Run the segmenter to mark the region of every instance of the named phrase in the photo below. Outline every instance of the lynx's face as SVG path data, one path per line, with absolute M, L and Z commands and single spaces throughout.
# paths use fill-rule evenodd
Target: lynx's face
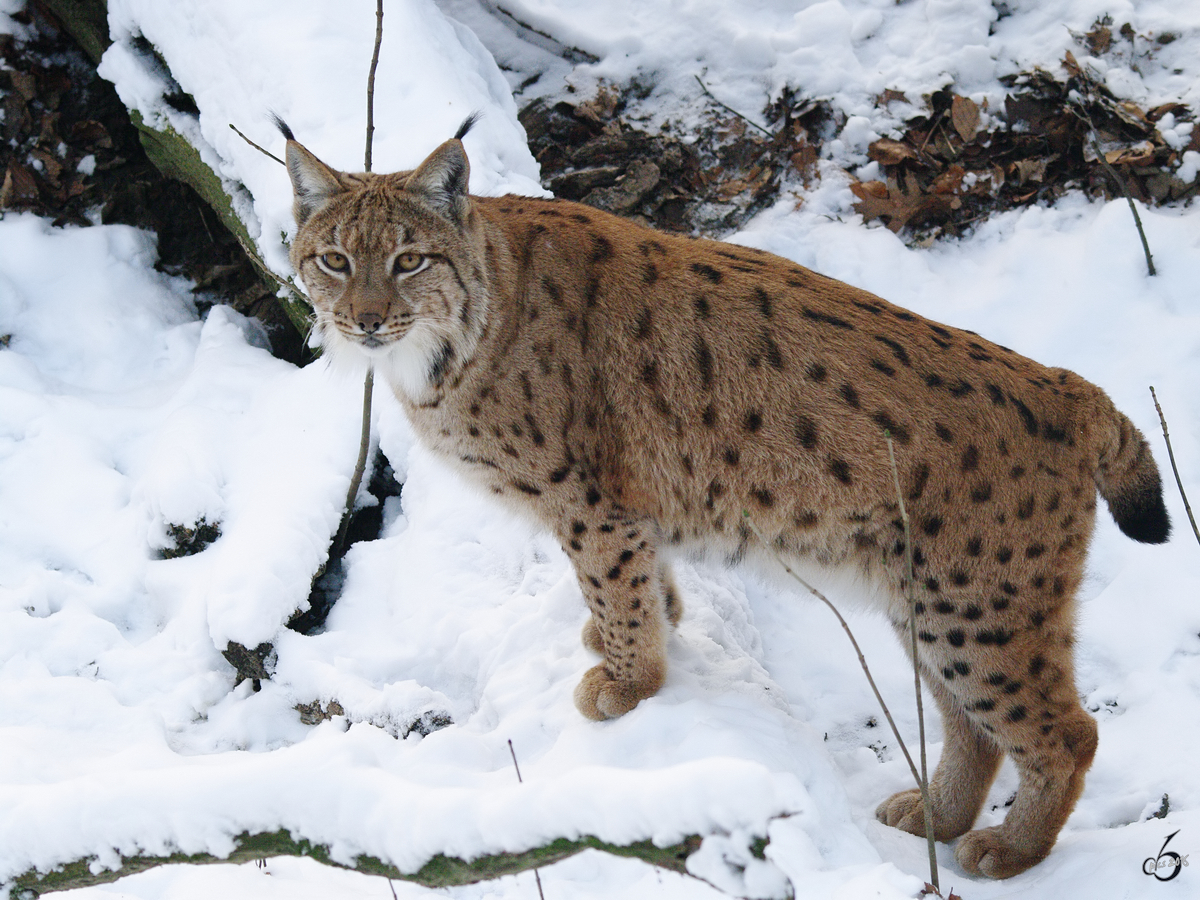
M 294 213 L 299 228 L 290 257 L 308 292 L 317 316 L 316 334 L 335 362 L 352 363 L 365 358 L 391 376 L 388 380 L 415 401 L 440 380 L 449 362 L 470 352 L 486 308 L 486 285 L 481 268 L 473 258 L 472 217 L 464 196 L 468 165 L 459 140 L 448 141 L 419 170 L 382 175 L 341 173 L 331 169 L 293 140 L 288 142 L 287 160 L 295 191 Z

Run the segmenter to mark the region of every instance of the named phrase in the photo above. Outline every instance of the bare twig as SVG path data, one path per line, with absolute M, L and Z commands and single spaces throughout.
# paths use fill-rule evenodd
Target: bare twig
M 1099 145 L 1096 126 L 1086 108 L 1079 104 L 1075 104 L 1069 107 L 1074 110 L 1076 115 L 1088 124 L 1090 131 L 1089 135 L 1092 148 L 1102 166 L 1111 179 L 1122 196 L 1126 199 L 1132 214 L 1143 249 L 1147 264 L 1149 276 L 1153 276 L 1157 274 L 1139 213 L 1123 179 L 1107 159 Z
M 286 165 L 283 161 L 249 138 L 233 124 L 230 122 L 229 127 L 248 144 L 273 160 L 282 165 Z
M 1175 459 L 1164 414 L 1155 394 L 1155 389 L 1151 385 L 1150 390 L 1159 417 L 1173 472 L 1191 525 L 1199 543 L 1200 541 L 1200 532 L 1198 528 L 1182 483 Z
M 884 435 L 887 445 L 890 465 L 905 537 L 906 561 L 905 597 L 909 606 L 909 626 L 919 733 L 921 768 L 918 784 L 922 799 L 923 815 L 930 864 L 931 884 L 940 889 L 933 826 L 932 805 L 928 785 L 926 744 L 922 697 L 918 661 L 918 643 L 916 623 L 916 605 L 912 590 L 915 579 L 914 552 L 910 522 L 903 498 L 894 451 L 894 446 L 889 433 L 885 430 Z
M 383 0 L 377 0 L 376 16 L 377 20 L 376 34 L 373 54 L 370 66 L 367 85 L 367 109 L 366 138 L 364 164 L 364 172 L 372 172 L 372 147 L 374 126 L 373 111 L 374 86 L 375 78 L 383 32 Z
M 347 495 L 342 522 L 330 553 L 331 558 L 341 555 L 347 536 L 358 492 L 364 473 L 370 443 L 371 411 L 373 388 L 373 368 L 368 367 L 364 384 L 363 409 L 359 453 Z
M 712 94 L 698 74 L 694 76 L 699 84 L 704 94 L 714 101 L 718 105 L 727 111 L 741 119 L 754 128 L 770 138 L 776 137 L 772 132 L 756 123 L 740 112 L 725 104 Z
M 518 782 L 523 784 L 523 779 L 521 775 L 514 747 L 511 738 L 507 742 L 518 779 Z M 545 900 L 539 872 L 535 866 L 533 869 L 538 890 L 540 900 Z

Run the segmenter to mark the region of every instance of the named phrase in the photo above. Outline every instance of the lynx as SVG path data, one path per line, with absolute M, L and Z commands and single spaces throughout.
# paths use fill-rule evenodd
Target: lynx
M 1074 605 L 1100 493 L 1121 530 L 1137 541 L 1163 543 L 1170 533 L 1158 471 L 1142 435 L 1098 387 L 1066 369 L 1045 367 L 968 331 L 944 326 L 758 249 L 665 234 L 566 200 L 470 196 L 463 138 L 470 121 L 411 172 L 351 174 L 329 168 L 298 143 L 283 124 L 298 232 L 289 252 L 315 307 L 320 338 L 329 354 L 365 353 L 402 404 L 419 439 L 476 484 L 537 520 L 561 540 L 591 614 L 581 640 L 604 660 L 584 674 L 574 699 L 582 715 L 598 720 L 622 715 L 661 688 L 667 672 L 667 636 L 683 609 L 666 559 L 680 548 L 714 547 L 735 559 L 761 549 L 830 566 L 851 566 L 877 583 L 884 612 L 899 631 L 908 629 L 908 591 L 914 595 L 920 672 L 942 715 L 946 742 L 930 786 L 936 839 L 957 842 L 956 857 L 967 872 L 1004 879 L 1046 858 L 1082 790 L 1097 744 L 1097 728 L 1076 697 L 1072 653 Z M 1006 753 L 1020 772 L 1019 790 L 1002 826 L 970 831 Z M 881 803 L 880 821 L 924 836 L 919 793 L 909 789 Z M 890 436 L 912 528 L 913 584 L 906 579 L 906 539 L 884 433 Z

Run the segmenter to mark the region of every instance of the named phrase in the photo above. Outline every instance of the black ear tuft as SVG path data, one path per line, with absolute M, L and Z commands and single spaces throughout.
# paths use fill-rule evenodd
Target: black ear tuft
M 276 112 L 271 112 L 271 118 L 275 126 L 287 140 L 291 141 L 295 139 L 293 132 L 284 120 Z
M 466 117 L 453 137 L 458 140 L 462 140 L 469 132 L 482 116 L 482 112 L 475 111 Z

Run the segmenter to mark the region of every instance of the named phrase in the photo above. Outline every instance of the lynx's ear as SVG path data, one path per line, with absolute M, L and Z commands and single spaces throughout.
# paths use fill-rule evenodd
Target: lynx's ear
M 330 197 L 345 190 L 336 173 L 295 140 L 289 139 L 286 146 L 286 164 L 294 190 L 293 214 L 298 227 L 303 224 L 309 216 L 323 205 Z
M 469 176 L 469 164 L 461 139 L 454 138 L 442 144 L 413 171 L 405 185 L 406 190 L 423 195 L 438 212 L 457 223 L 461 221 L 466 211 Z

